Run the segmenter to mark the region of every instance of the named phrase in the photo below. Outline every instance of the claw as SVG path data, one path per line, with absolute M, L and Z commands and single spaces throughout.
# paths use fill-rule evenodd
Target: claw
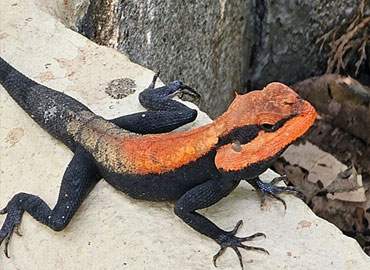
M 262 237 L 266 238 L 266 235 L 263 233 L 256 233 L 250 236 L 241 238 L 241 240 L 242 242 L 247 241 L 253 240 L 254 239 L 258 237 Z
M 186 85 L 182 84 L 180 85 L 179 86 L 179 90 L 177 90 L 168 96 L 168 98 L 172 98 L 176 96 L 180 96 L 178 97 L 181 98 L 184 96 L 182 95 L 186 95 L 193 98 L 193 102 L 200 100 L 201 96 L 192 88 Z
M 190 87 L 185 85 L 182 85 L 181 88 L 182 88 L 184 93 L 192 97 L 195 101 L 199 101 L 201 98 L 200 94 L 197 91 Z
M 9 241 L 11 237 L 13 231 L 15 230 L 15 232 L 19 235 L 21 235 L 18 230 L 18 228 L 19 224 L 15 224 L 9 231 L 11 232 L 5 232 L 5 230 L 0 231 L 0 246 L 5 239 L 4 246 L 4 253 L 7 258 L 11 258 L 10 257 L 8 253 L 8 247 Z
M 152 81 L 148 87 L 150 89 L 154 89 L 157 78 L 159 77 L 160 71 L 159 70 L 154 73 L 153 77 Z
M 6 234 L 5 232 L 1 232 L 0 230 L 1 235 L 0 233 L 0 246 L 5 239 L 4 253 L 7 258 L 10 258 L 8 254 L 7 247 L 8 247 L 8 243 L 10 238 L 10 234 Z
M 22 234 L 19 228 L 20 228 L 20 224 L 16 224 L 18 225 L 15 225 L 14 229 L 16 234 L 19 236 L 22 236 Z
M 216 262 L 219 257 L 225 252 L 226 248 L 227 247 L 222 247 L 213 257 L 213 262 L 215 267 L 217 267 Z
M 8 211 L 7 210 L 7 206 L 5 207 L 1 210 L 0 211 L 1 216 L 2 215 L 7 213 Z
M 219 251 L 213 256 L 213 262 L 215 267 L 217 267 L 216 263 L 218 258 L 223 254 L 228 247 L 231 247 L 237 255 L 238 257 L 241 268 L 244 269 L 243 263 L 242 260 L 242 256 L 238 248 L 242 248 L 246 250 L 262 251 L 263 252 L 267 254 L 269 254 L 270 253 L 266 250 L 262 248 L 258 247 L 247 246 L 242 243 L 242 242 L 252 240 L 255 238 L 262 236 L 262 237 L 266 237 L 267 236 L 263 233 L 256 233 L 250 236 L 246 237 L 237 237 L 235 236 L 237 232 L 242 225 L 243 224 L 242 220 L 239 220 L 233 230 L 225 233 L 222 237 L 221 240 L 217 241 L 220 245 L 221 247 Z
M 274 185 L 282 181 L 288 180 L 288 177 L 285 175 L 277 177 L 276 177 L 269 183 L 272 185 Z
M 230 233 L 233 235 L 235 235 L 240 228 L 242 227 L 243 223 L 243 221 L 241 220 L 239 220 L 232 231 Z
M 265 203 L 265 195 L 271 196 L 272 197 L 279 201 L 283 204 L 285 210 L 287 209 L 287 205 L 285 201 L 279 196 L 276 194 L 290 194 L 295 196 L 303 200 L 304 201 L 306 200 L 306 196 L 298 189 L 294 187 L 290 187 L 276 186 L 277 183 L 287 180 L 287 176 L 283 176 L 277 177 L 273 179 L 270 183 L 265 183 L 258 179 L 257 180 L 253 185 L 259 192 L 260 190 L 261 198 L 261 208 Z
M 269 193 L 267 194 L 273 197 L 277 200 L 281 202 L 283 204 L 285 212 L 287 209 L 287 205 L 285 201 L 286 200 L 284 200 L 279 196 L 273 193 Z
M 244 269 L 243 263 L 242 261 L 242 257 L 240 252 L 237 247 L 232 247 L 233 251 L 234 250 L 238 257 L 241 268 Z
M 7 216 L 0 230 L 0 247 L 3 242 L 4 242 L 4 253 L 7 258 L 10 258 L 8 251 L 8 247 L 10 239 L 13 233 L 14 232 L 21 236 L 21 234 L 19 230 L 19 227 L 21 219 L 23 212 L 23 210 L 18 209 L 8 206 L 10 205 L 12 201 L 10 201 L 6 207 L 0 211 L 0 214 L 6 214 L 7 212 Z
M 5 241 L 4 249 L 4 253 L 7 258 L 11 258 L 10 257 L 8 253 L 8 246 L 11 235 L 10 233 L 6 238 Z
M 194 90 L 190 90 L 186 88 L 181 88 L 183 89 L 178 90 L 173 93 L 169 95 L 168 94 L 168 98 L 172 98 L 176 96 L 180 96 L 178 97 L 181 98 L 184 96 L 182 95 L 187 95 L 191 97 L 195 100 L 199 100 L 200 99 L 200 95 Z
M 237 246 L 246 250 L 260 251 L 266 253 L 267 255 L 271 255 L 270 254 L 266 249 L 258 247 L 254 247 L 243 245 L 245 244 L 241 244 Z

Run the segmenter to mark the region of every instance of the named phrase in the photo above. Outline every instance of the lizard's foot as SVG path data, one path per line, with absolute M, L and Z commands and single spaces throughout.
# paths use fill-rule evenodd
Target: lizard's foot
M 21 235 L 19 231 L 19 226 L 23 212 L 23 211 L 14 207 L 10 207 L 8 202 L 8 206 L 1 210 L 0 209 L 0 214 L 3 215 L 3 214 L 7 214 L 7 216 L 0 231 L 0 246 L 5 239 L 5 242 L 4 253 L 7 258 L 10 258 L 8 254 L 8 244 L 10 239 L 13 232 L 14 230 L 18 235 L 22 236 Z
M 241 268 L 244 269 L 243 266 L 242 257 L 240 251 L 237 249 L 240 248 L 247 250 L 253 250 L 265 252 L 266 254 L 270 254 L 265 249 L 258 247 L 247 246 L 243 244 L 243 242 L 252 240 L 255 238 L 262 236 L 262 237 L 266 237 L 265 234 L 261 233 L 256 233 L 250 236 L 246 237 L 239 237 L 235 236 L 238 230 L 242 225 L 242 220 L 240 220 L 232 231 L 226 232 L 219 237 L 216 241 L 221 247 L 217 254 L 213 256 L 213 262 L 215 267 L 217 267 L 216 262 L 219 257 L 223 254 L 228 247 L 230 247 L 234 250 L 238 257 L 240 264 Z
M 265 203 L 265 195 L 268 195 L 276 199 L 281 202 L 284 206 L 285 210 L 287 209 L 287 206 L 285 201 L 279 196 L 276 194 L 290 194 L 295 196 L 303 200 L 304 201 L 306 200 L 306 196 L 297 188 L 288 186 L 276 186 L 277 183 L 282 181 L 287 180 L 287 176 L 282 176 L 274 178 L 270 183 L 265 183 L 258 179 L 253 183 L 253 186 L 260 192 L 261 196 L 261 208 Z
M 189 86 L 184 84 L 180 81 L 176 80 L 168 85 L 169 89 L 170 89 L 171 93 L 167 95 L 168 98 L 172 98 L 176 96 L 177 96 L 181 99 L 185 96 L 189 97 L 190 101 L 194 102 L 198 102 L 199 101 L 201 97 L 199 93 Z M 152 81 L 148 87 L 148 89 L 153 89 L 155 88 L 155 84 L 159 76 L 160 72 L 161 71 L 157 71 L 153 76 L 153 77 Z
M 173 83 L 175 84 L 175 83 L 179 84 L 177 86 L 178 89 L 174 92 L 168 95 L 168 98 L 172 98 L 176 96 L 177 96 L 181 99 L 185 96 L 189 97 L 190 98 L 192 102 L 197 102 L 199 101 L 201 97 L 199 93 L 197 92 L 192 88 L 186 85 L 179 81 L 177 81 Z

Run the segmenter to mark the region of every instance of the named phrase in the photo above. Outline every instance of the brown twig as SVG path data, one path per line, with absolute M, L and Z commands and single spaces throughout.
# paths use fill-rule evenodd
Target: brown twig
M 339 73 L 341 69 L 345 69 L 350 60 L 356 53 L 360 53 L 359 59 L 355 64 L 356 69 L 354 74 L 357 75 L 360 66 L 366 59 L 366 47 L 370 40 L 367 26 L 370 24 L 370 17 L 363 18 L 365 5 L 370 0 L 363 0 L 359 6 L 357 12 L 346 28 L 347 23 L 335 27 L 317 39 L 315 43 L 317 44 L 321 43 L 319 52 L 321 52 L 326 41 L 330 40 L 328 43 L 330 50 L 328 54 L 327 68 L 326 73 Z M 344 28 L 345 28 L 343 35 L 337 37 L 337 33 Z M 362 31 L 363 32 L 362 36 L 358 37 Z

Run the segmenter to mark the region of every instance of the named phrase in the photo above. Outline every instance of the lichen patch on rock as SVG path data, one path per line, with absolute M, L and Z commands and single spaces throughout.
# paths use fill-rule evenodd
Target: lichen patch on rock
M 129 78 L 125 78 L 121 79 L 117 79 L 113 80 L 109 83 L 105 89 L 105 92 L 112 97 L 116 99 L 121 99 L 126 97 L 131 94 L 133 94 L 136 90 L 136 86 L 135 81 Z

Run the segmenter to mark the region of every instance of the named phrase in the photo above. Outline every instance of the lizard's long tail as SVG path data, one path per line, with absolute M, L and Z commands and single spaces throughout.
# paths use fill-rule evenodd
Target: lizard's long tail
M 4 59 L 0 57 L 0 82 L 9 94 L 30 116 L 30 117 L 49 133 L 56 138 L 60 140 L 73 150 L 75 149 L 75 144 L 73 139 L 70 134 L 68 134 L 66 126 L 68 119 L 68 115 L 82 111 L 90 111 L 86 106 L 71 97 L 42 85 L 34 81 L 27 77 L 7 63 Z

